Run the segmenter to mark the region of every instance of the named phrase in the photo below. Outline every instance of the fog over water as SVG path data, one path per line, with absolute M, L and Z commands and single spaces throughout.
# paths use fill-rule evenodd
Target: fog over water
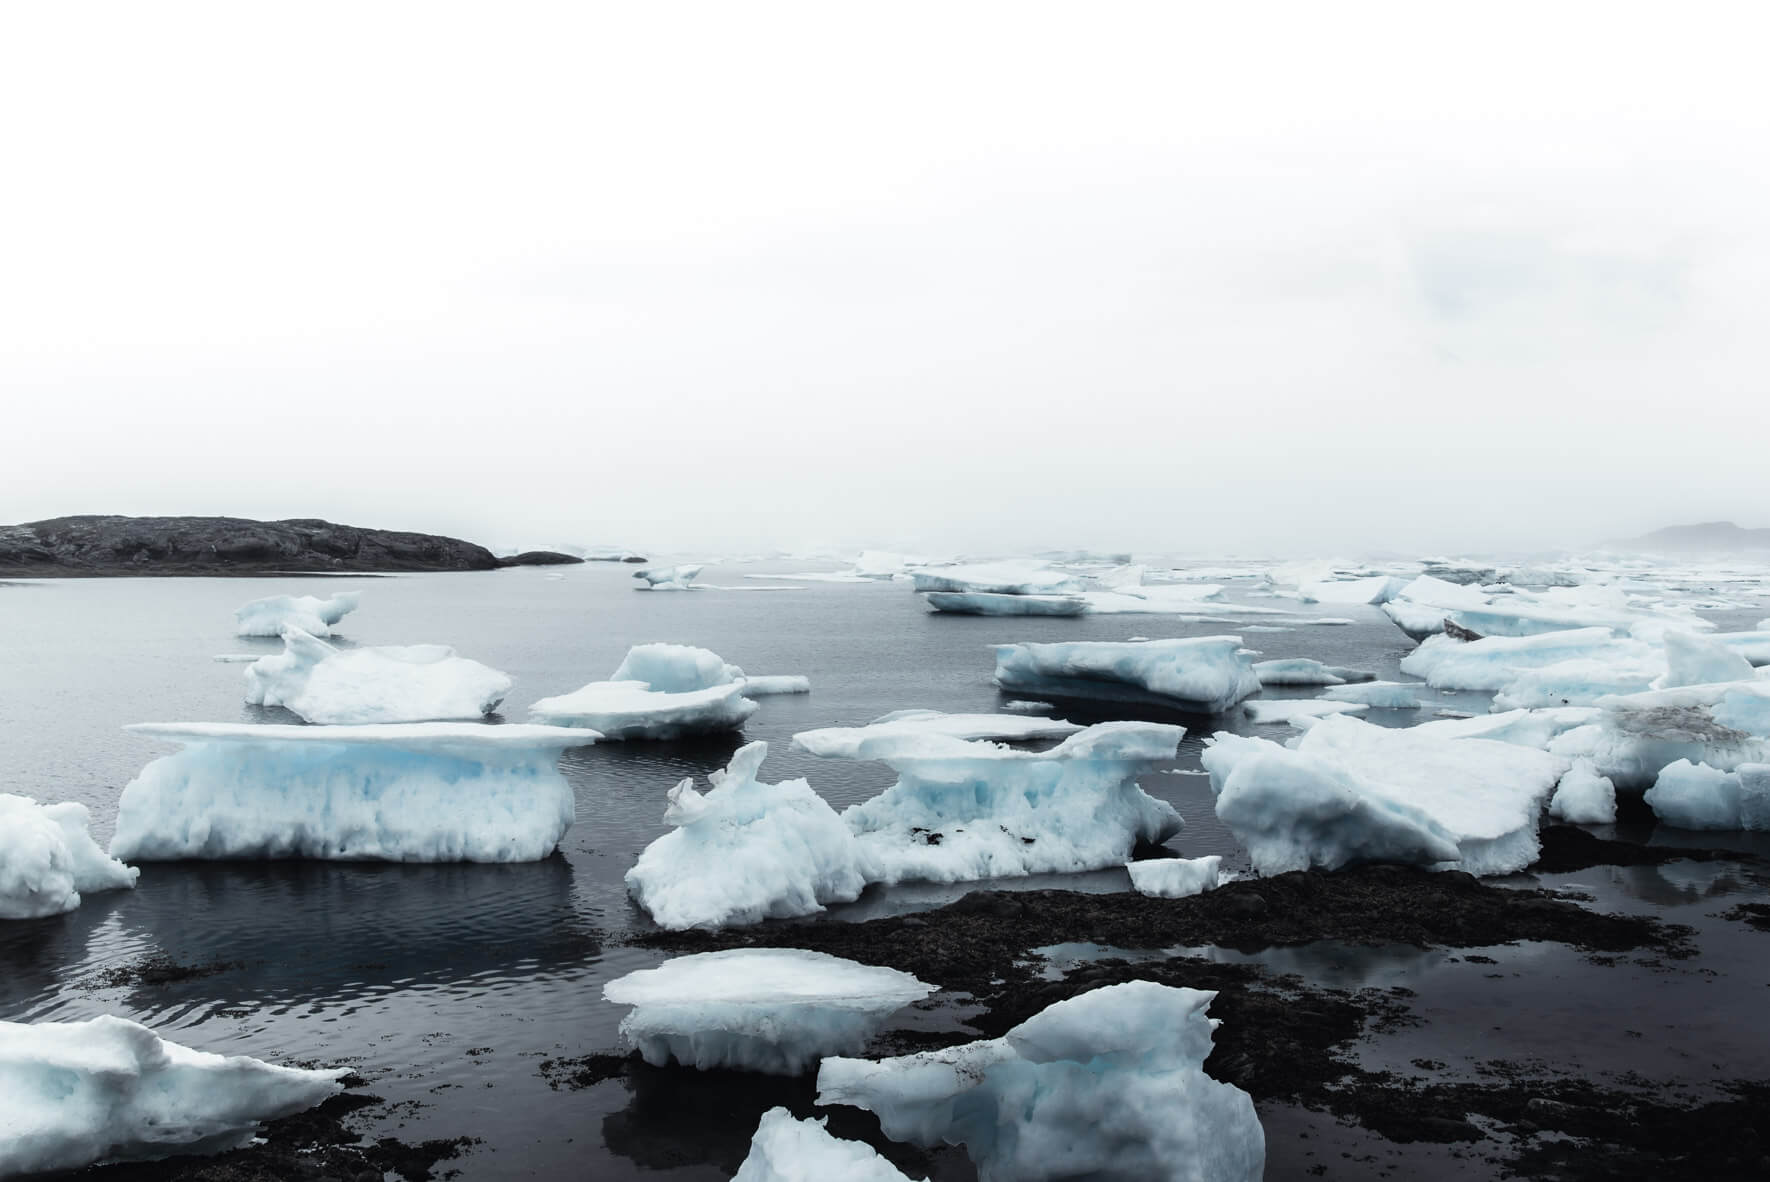
M 318 516 L 503 542 L 606 541 L 675 549 L 872 544 L 979 551 L 1061 546 L 1257 553 L 1576 547 L 1689 519 L 1769 525 L 1770 476 L 1740 448 L 1770 425 L 1761 312 L 1770 293 L 1770 107 L 1758 55 L 1766 18 L 1752 5 L 1714 4 L 1674 23 L 1649 6 L 1491 4 L 1475 14 L 1376 4 L 1242 8 L 905 4 L 865 11 L 811 4 L 616 6 L 306 5 L 298 16 L 221 4 L 38 6 L 1 15 L 0 376 L 12 446 L 0 471 L 0 521 L 89 512 Z

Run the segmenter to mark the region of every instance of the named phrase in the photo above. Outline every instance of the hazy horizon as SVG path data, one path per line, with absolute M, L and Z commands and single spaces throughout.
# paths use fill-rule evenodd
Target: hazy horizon
M 1254 554 L 1573 551 L 1685 521 L 1770 525 L 1770 479 L 1752 448 L 1770 422 L 1762 312 L 1770 282 L 1770 127 L 1750 6 L 1674 23 L 1647 6 L 1494 4 L 1474 19 L 1397 4 L 1225 11 L 1164 6 L 900 5 L 874 13 L 810 5 L 499 8 L 494 22 L 433 6 L 307 6 L 296 19 L 229 4 L 12 9 L 0 17 L 0 139 L 14 179 L 0 195 L 0 374 L 12 444 L 0 481 L 0 521 L 95 513 L 316 517 L 510 544 L 552 541 L 736 552 L 862 544 L 977 553 L 1048 548 Z

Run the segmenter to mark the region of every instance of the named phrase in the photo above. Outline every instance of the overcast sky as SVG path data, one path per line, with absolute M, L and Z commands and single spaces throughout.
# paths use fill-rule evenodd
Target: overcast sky
M 1052 546 L 1301 554 L 1572 545 L 1717 516 L 1770 526 L 1770 86 L 1761 6 L 1749 4 L 651 4 L 178 4 L 10 4 L 0 11 L 0 521 L 95 512 L 303 516 L 456 533 L 489 543 L 567 541 L 728 550 L 843 542 L 999 551 Z

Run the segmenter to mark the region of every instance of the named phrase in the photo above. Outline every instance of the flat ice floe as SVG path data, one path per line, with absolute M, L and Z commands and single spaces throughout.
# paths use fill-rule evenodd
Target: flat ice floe
M 826 1131 L 827 1118 L 798 1120 L 784 1106 L 765 1111 L 751 1142 L 751 1149 L 731 1182 L 913 1182 L 873 1149 L 864 1143 L 835 1138 Z
M 254 600 L 236 609 L 236 635 L 246 637 L 280 637 L 285 627 L 296 627 L 314 636 L 325 637 L 332 635 L 332 627 L 360 605 L 360 592 L 342 592 L 323 600 L 314 596 L 274 596 Z
M 1071 617 L 1081 615 L 1088 610 L 1087 600 L 1077 596 L 1030 594 L 1004 594 L 981 592 L 938 591 L 925 593 L 923 597 L 928 606 L 936 612 L 991 616 L 1048 616 Z
M 28 1024 L 0 1021 L 0 1176 L 73 1169 L 103 1161 L 155 1158 L 177 1153 L 212 1153 L 246 1144 L 259 1123 L 305 1110 L 338 1093 L 345 1069 L 309 1070 L 278 1066 L 243 1056 L 226 1056 L 194 1050 L 165 1040 L 139 1023 L 108 1015 L 84 1021 Z
M 1418 683 L 1379 681 L 1368 681 L 1363 683 L 1329 687 L 1319 696 L 1324 700 L 1330 701 L 1358 703 L 1377 709 L 1419 709 L 1422 704 L 1417 695 Z
M 783 1075 L 799 1075 L 824 1056 L 859 1052 L 893 1012 L 936 991 L 906 972 L 858 963 L 819 952 L 776 948 L 746 948 L 682 956 L 610 981 L 602 988 L 605 1000 L 634 1007 L 619 1026 L 624 1048 L 637 1049 L 648 1063 L 660 1067 L 672 1061 L 699 1069 L 731 1068 Z
M 1239 636 L 1223 636 L 1131 642 L 1085 642 L 1008 644 L 996 646 L 996 685 L 1006 690 L 1029 695 L 1135 703 L 1203 713 L 1221 713 L 1260 690 L 1260 681 Z
M 1220 866 L 1221 858 L 1218 854 L 1197 858 L 1169 858 L 1134 861 L 1125 865 L 1136 892 L 1147 896 L 1167 898 L 1180 898 L 1193 896 L 1215 888 L 1221 881 Z
M 887 1137 L 928 1147 L 963 1143 L 983 1182 L 1068 1178 L 1154 1182 L 1260 1182 L 1266 1154 L 1263 1131 L 1248 1093 L 1210 1078 L 1203 1069 L 1216 1023 L 1205 1015 L 1215 993 L 1137 981 L 1102 988 L 1051 1005 L 1001 1038 L 879 1061 L 829 1057 L 819 1070 L 817 1102 L 858 1106 L 876 1114 Z
M 1502 691 L 1523 673 L 1574 660 L 1594 661 L 1590 668 L 1651 669 L 1659 662 L 1659 651 L 1647 643 L 1615 636 L 1607 627 L 1591 627 L 1519 637 L 1493 637 L 1467 643 L 1444 636 L 1431 637 L 1400 661 L 1401 672 L 1424 679 L 1433 689 Z
M 1378 576 L 1350 579 L 1323 580 L 1299 584 L 1298 597 L 1304 602 L 1380 605 L 1394 599 L 1404 586 L 1403 580 L 1389 576 Z
M 79 907 L 83 894 L 134 887 L 139 871 L 107 856 L 89 834 L 90 814 L 84 805 L 73 801 L 42 806 L 30 797 L 0 793 L 0 919 L 28 919 L 65 913 Z
M 928 710 L 904 710 L 888 714 L 864 726 L 820 728 L 794 734 L 794 745 L 816 756 L 865 760 L 878 757 L 871 753 L 872 746 L 887 745 L 905 736 L 935 735 L 964 740 L 1024 741 L 1033 739 L 1066 737 L 1085 728 L 1067 721 L 1016 714 L 951 714 Z
M 596 741 L 594 731 L 538 726 L 432 722 L 362 726 L 259 725 L 212 723 L 149 723 L 125 728 L 133 733 L 183 744 L 183 750 L 151 761 L 122 792 L 111 855 L 124 860 L 155 860 L 299 857 L 338 860 L 517 862 L 539 860 L 552 852 L 574 819 L 574 792 L 555 767 L 560 751 Z
M 918 592 L 947 592 L 1020 596 L 1029 595 L 1062 595 L 1085 590 L 1085 585 L 1081 579 L 1041 562 L 1004 561 L 993 563 L 958 565 L 912 572 L 914 590 Z
M 1420 728 L 1384 729 L 1345 716 L 1319 720 L 1291 750 L 1263 740 L 1219 733 L 1202 756 L 1217 795 L 1216 814 L 1247 847 L 1256 869 L 1265 875 L 1315 867 L 1330 869 L 1358 861 L 1387 861 L 1427 865 L 1445 863 L 1478 875 L 1512 873 L 1534 862 L 1539 852 L 1538 825 L 1542 809 L 1569 764 L 1566 759 L 1529 747 L 1480 739 L 1445 738 Z
M 291 625 L 283 630 L 284 652 L 259 658 L 245 670 L 246 702 L 287 708 L 308 722 L 322 724 L 360 724 L 475 719 L 494 712 L 512 687 L 511 678 L 478 662 L 459 657 L 446 645 L 384 646 L 341 650 Z
M 1288 658 L 1254 663 L 1253 668 L 1262 686 L 1335 686 L 1353 682 L 1374 681 L 1374 675 L 1368 672 L 1326 665 L 1319 661 L 1306 658 Z
M 571 693 L 541 699 L 530 706 L 531 719 L 542 724 L 588 727 L 609 739 L 669 739 L 687 735 L 738 729 L 758 708 L 752 697 L 810 692 L 809 679 L 796 675 L 746 676 L 743 670 L 708 650 L 691 646 L 658 643 L 633 646 L 609 681 L 592 682 Z
M 1317 699 L 1257 699 L 1244 702 L 1242 708 L 1250 722 L 1259 725 L 1288 724 L 1297 725 L 1304 720 L 1313 720 L 1332 715 L 1363 713 L 1369 709 L 1368 704 Z

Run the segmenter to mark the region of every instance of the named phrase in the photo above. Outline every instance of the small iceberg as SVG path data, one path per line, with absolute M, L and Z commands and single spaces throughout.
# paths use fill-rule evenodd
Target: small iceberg
M 0 919 L 28 919 L 61 914 L 78 908 L 84 894 L 134 887 L 140 871 L 106 855 L 89 834 L 90 814 L 85 805 L 73 801 L 42 806 L 30 797 L 0 793 Z
M 797 1120 L 784 1106 L 765 1111 L 753 1136 L 750 1151 L 731 1182 L 913 1182 L 867 1144 L 833 1137 L 826 1129 L 827 1118 Z
M 1175 899 L 1193 896 L 1216 888 L 1222 881 L 1220 870 L 1221 857 L 1217 854 L 1193 859 L 1179 858 L 1153 859 L 1129 862 L 1125 865 L 1135 891 L 1146 896 Z
M 309 723 L 339 725 L 476 719 L 494 712 L 512 687 L 511 678 L 478 662 L 458 657 L 453 648 L 443 645 L 383 646 L 341 650 L 291 625 L 283 630 L 284 652 L 259 658 L 245 672 L 247 703 L 285 707 Z
M 743 670 L 708 650 L 691 646 L 658 643 L 632 646 L 609 681 L 592 682 L 571 693 L 545 698 L 529 707 L 532 720 L 548 725 L 579 726 L 597 731 L 609 740 L 662 739 L 739 729 L 758 708 L 753 697 L 810 692 L 809 679 L 798 675 L 746 676 Z
M 361 594 L 357 592 L 341 592 L 323 600 L 313 596 L 273 596 L 252 601 L 236 609 L 236 636 L 278 638 L 286 627 L 293 626 L 314 636 L 325 637 L 332 635 L 334 626 L 359 606 Z
M 869 750 L 881 742 L 913 735 L 935 735 L 964 740 L 1022 741 L 1045 738 L 1063 738 L 1085 728 L 1066 721 L 1015 714 L 950 714 L 928 710 L 906 710 L 890 713 L 862 727 L 832 727 L 799 732 L 793 736 L 794 746 L 820 757 L 862 760 L 876 758 Z
M 995 683 L 1004 690 L 1035 696 L 1126 702 L 1203 713 L 1221 713 L 1260 690 L 1260 681 L 1238 635 L 1132 642 L 1021 643 L 996 646 Z
M 643 581 L 635 590 L 666 591 L 682 591 L 694 589 L 693 584 L 705 567 L 701 564 L 684 564 L 666 567 L 649 567 L 634 571 L 633 578 Z

